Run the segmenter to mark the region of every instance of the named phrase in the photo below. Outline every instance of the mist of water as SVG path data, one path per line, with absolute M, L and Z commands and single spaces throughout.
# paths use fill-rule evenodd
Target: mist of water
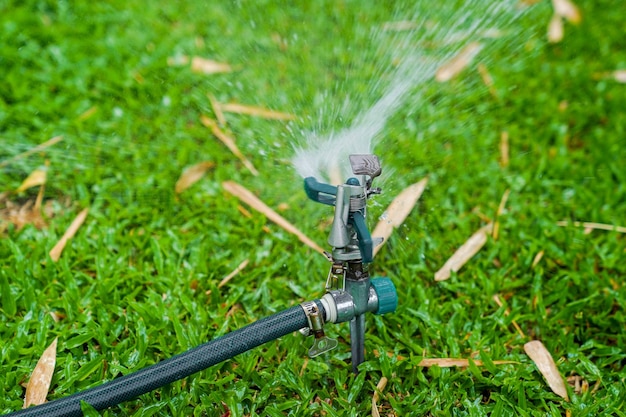
M 362 58 L 374 70 L 365 92 L 355 96 L 351 85 L 339 83 L 334 92 L 325 92 L 316 122 L 319 128 L 311 132 L 292 132 L 298 141 L 292 160 L 297 172 L 304 177 L 314 176 L 321 180 L 330 180 L 331 172 L 344 179 L 350 174 L 347 155 L 355 153 L 372 153 L 385 140 L 385 129 L 390 118 L 403 108 L 418 108 L 425 99 L 425 88 L 441 65 L 456 55 L 470 42 L 481 42 L 480 57 L 488 56 L 493 46 L 507 41 L 516 34 L 516 20 L 527 10 L 518 8 L 518 0 L 472 0 L 445 2 L 435 5 L 425 0 L 419 0 L 397 11 L 390 26 L 383 22 L 368 22 L 372 27 L 371 43 L 365 48 L 350 49 Z M 152 190 L 162 186 L 169 190 L 189 159 L 181 149 L 199 146 L 181 124 L 180 135 L 166 138 L 159 136 L 158 128 L 127 133 L 127 115 L 116 105 L 108 115 L 104 104 L 99 115 L 109 125 L 108 133 L 75 132 L 71 121 L 60 123 L 49 136 L 68 133 L 63 141 L 41 153 L 3 165 L 1 171 L 5 178 L 11 178 L 13 188 L 34 169 L 50 159 L 51 178 L 61 166 L 67 178 L 78 177 L 88 171 L 95 171 L 100 179 L 94 188 L 112 187 L 133 189 L 140 185 Z M 0 164 L 32 148 L 33 142 L 44 141 L 45 137 L 20 141 L 17 133 L 12 140 L 0 137 Z M 117 161 L 121 157 L 129 162 L 121 170 L 113 173 L 105 169 L 111 159 Z M 264 152 L 269 145 L 265 142 L 257 146 Z M 521 42 L 511 42 L 506 48 L 514 48 Z M 9 184 L 0 184 L 0 192 L 8 188 Z M 164 99 L 160 106 L 168 106 L 170 101 Z M 358 74 L 359 67 L 350 69 Z M 336 129 L 338 121 L 343 125 Z
M 387 62 L 379 62 L 380 77 L 372 81 L 371 91 L 375 91 L 387 79 L 379 98 L 370 105 L 361 110 L 348 126 L 323 134 L 319 132 L 306 132 L 296 148 L 292 162 L 297 172 L 303 177 L 311 176 L 332 181 L 336 178 L 346 178 L 350 173 L 347 164 L 349 154 L 373 153 L 375 148 L 384 138 L 383 131 L 387 122 L 401 107 L 415 105 L 420 99 L 420 87 L 434 80 L 434 76 L 439 68 L 458 54 L 472 42 L 476 42 L 475 53 L 487 54 L 493 45 L 512 37 L 515 31 L 515 22 L 527 9 L 521 8 L 517 1 L 503 1 L 467 0 L 461 4 L 438 4 L 433 7 L 431 2 L 421 1 L 409 13 L 408 18 L 402 16 L 402 12 L 397 13 L 399 23 L 395 26 L 402 26 L 406 30 L 394 30 L 394 24 L 380 25 L 374 33 L 372 41 L 381 50 L 386 50 Z M 366 103 L 370 97 L 362 97 L 357 103 Z M 510 47 L 515 49 L 515 42 Z M 395 66 L 393 60 L 399 61 Z

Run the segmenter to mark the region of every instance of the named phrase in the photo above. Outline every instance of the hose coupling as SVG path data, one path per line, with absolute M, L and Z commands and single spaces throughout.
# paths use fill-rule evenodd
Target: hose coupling
M 365 311 L 380 315 L 395 311 L 397 306 L 397 293 L 393 283 L 388 277 L 377 277 L 370 280 L 368 291 L 368 298 L 365 305 L 359 310 L 356 305 L 354 297 L 348 292 L 343 290 L 333 290 L 329 291 L 319 300 L 323 307 L 325 312 L 324 322 L 337 323 L 348 322 L 360 313 L 361 309 Z
M 322 297 L 320 301 L 324 308 L 326 314 L 325 321 L 333 323 L 340 323 L 349 321 L 353 319 L 356 313 L 355 310 L 355 305 L 353 297 L 347 292 L 342 290 L 333 290 L 328 292 Z

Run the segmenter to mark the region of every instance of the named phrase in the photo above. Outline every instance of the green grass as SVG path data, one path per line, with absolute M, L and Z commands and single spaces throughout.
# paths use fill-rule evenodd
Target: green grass
M 297 240 L 260 216 L 242 217 L 236 200 L 221 190 L 220 182 L 232 178 L 258 193 L 270 206 L 290 205 L 282 214 L 321 244 L 328 233 L 318 226 L 331 215 L 330 208 L 307 201 L 300 181 L 289 164 L 294 138 L 290 131 L 343 127 L 335 113 L 347 95 L 353 97 L 353 112 L 362 111 L 377 98 L 369 91 L 379 73 L 370 39 L 372 28 L 395 17 L 381 2 L 330 1 L 280 7 L 272 2 L 169 2 L 0 1 L 0 162 L 59 134 L 65 140 L 47 151 L 0 167 L 0 192 L 14 190 L 32 170 L 50 161 L 45 197 L 55 210 L 45 230 L 9 228 L 0 238 L 0 413 L 21 408 L 25 382 L 45 347 L 58 336 L 59 350 L 49 401 L 154 363 L 302 301 L 320 296 L 329 265 Z M 595 75 L 626 66 L 619 1 L 578 1 L 584 20 L 578 28 L 567 24 L 564 44 L 550 45 L 543 40 L 550 12 L 545 4 L 518 22 L 526 38 L 494 49 L 485 59 L 500 98 L 487 95 L 475 70 L 467 71 L 447 85 L 422 85 L 425 100 L 407 106 L 390 120 L 377 153 L 392 175 L 382 183 L 385 192 L 372 209 L 372 220 L 401 188 L 429 174 L 430 184 L 419 205 L 375 260 L 373 273 L 390 275 L 398 287 L 400 301 L 397 313 L 368 319 L 367 360 L 357 378 L 350 373 L 347 325 L 328 327 L 328 333 L 340 338 L 340 347 L 321 359 L 306 360 L 309 341 L 298 335 L 288 336 L 113 409 L 101 415 L 165 416 L 282 415 L 365 415 L 371 412 L 371 397 L 381 376 L 390 380 L 379 402 L 385 415 L 565 415 L 626 415 L 624 312 L 626 305 L 626 240 L 623 234 L 558 227 L 557 220 L 580 220 L 626 226 L 626 86 Z M 282 123 L 229 114 L 228 123 L 241 148 L 262 173 L 255 178 L 198 122 L 201 114 L 213 116 L 207 92 L 224 102 L 232 100 L 292 112 L 302 117 L 288 127 Z M 498 240 L 490 240 L 478 255 L 447 282 L 435 283 L 432 274 L 483 222 L 477 212 L 493 218 L 504 190 L 511 189 Z M 565 376 L 580 375 L 591 387 L 567 403 L 552 393 L 522 349 L 530 338 L 542 339 Z M 197 55 L 232 64 L 236 72 L 207 76 L 167 64 L 168 56 Z M 185 167 L 208 159 L 217 165 L 206 178 L 178 197 L 173 186 Z M 56 264 L 47 255 L 77 213 L 88 206 L 91 214 Z M 416 367 L 422 357 L 479 357 L 487 365 L 465 369 Z M 510 132 L 511 164 L 501 168 L 498 146 L 502 130 Z M 218 290 L 218 281 L 248 257 L 252 263 L 228 285 Z M 35 189 L 8 197 L 20 204 L 37 196 Z M 491 365 L 492 360 L 518 360 L 516 365 Z M 508 303 L 500 309 L 492 298 L 497 293 Z M 80 115 L 95 106 L 96 114 L 82 121 Z M 528 338 L 520 338 L 511 322 L 517 322 Z M 545 254 L 536 268 L 531 265 L 539 250 Z M 374 357 L 373 349 L 395 355 Z M 63 317 L 56 323 L 51 311 Z

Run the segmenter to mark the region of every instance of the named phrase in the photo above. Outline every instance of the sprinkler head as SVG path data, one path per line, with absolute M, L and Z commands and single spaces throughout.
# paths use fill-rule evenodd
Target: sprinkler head
M 350 163 L 354 174 L 359 176 L 350 178 L 343 184 L 336 186 L 320 183 L 313 177 L 305 178 L 304 187 L 308 197 L 317 202 L 335 207 L 334 218 L 329 236 L 328 242 L 333 249 L 332 254 L 332 259 L 342 261 L 361 261 L 365 263 L 372 263 L 374 242 L 365 222 L 367 199 L 369 195 L 381 193 L 379 189 L 372 189 L 371 185 L 374 178 L 380 175 L 382 171 L 378 157 L 374 155 L 350 155 Z
M 370 312 L 380 314 L 395 311 L 397 303 L 397 295 L 392 282 L 386 278 L 370 280 L 367 264 L 373 262 L 373 247 L 383 239 L 372 239 L 366 223 L 366 214 L 367 198 L 373 194 L 380 194 L 380 189 L 371 189 L 372 180 L 382 173 L 379 159 L 376 155 L 350 155 L 350 163 L 355 177 L 350 178 L 343 184 L 336 186 L 320 183 L 313 177 L 305 178 L 304 187 L 309 198 L 323 204 L 334 206 L 334 216 L 328 240 L 333 251 L 327 255 L 332 263 L 326 283 L 326 294 L 321 301 L 325 315 L 324 322 L 350 322 L 350 337 L 353 371 L 358 374 L 358 367 L 364 360 L 365 313 Z M 309 329 L 305 332 L 316 336 L 314 344 L 309 352 L 310 356 L 316 356 L 336 346 L 336 341 L 327 339 L 321 330 L 320 317 L 313 306 L 303 307 L 309 320 Z

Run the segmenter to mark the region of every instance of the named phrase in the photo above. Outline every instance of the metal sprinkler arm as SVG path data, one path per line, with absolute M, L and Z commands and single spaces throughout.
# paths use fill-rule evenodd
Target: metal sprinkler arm
M 387 278 L 370 279 L 367 265 L 373 261 L 373 246 L 383 240 L 373 240 L 365 222 L 367 198 L 372 194 L 379 194 L 380 190 L 371 188 L 372 180 L 381 173 L 380 163 L 376 155 L 350 155 L 350 161 L 353 172 L 357 177 L 350 178 L 343 184 L 336 186 L 320 183 L 313 177 L 306 178 L 304 182 L 305 191 L 312 200 L 335 207 L 334 217 L 328 239 L 332 252 L 328 255 L 332 263 L 326 285 L 327 293 L 321 300 L 325 313 L 325 321 L 336 322 L 350 321 L 352 363 L 354 372 L 358 374 L 358 366 L 364 361 L 365 313 L 370 312 L 381 314 L 395 311 L 397 304 L 397 295 L 393 283 Z M 311 324 L 309 334 L 313 333 L 316 338 L 310 353 L 316 356 L 335 347 L 337 342 L 327 338 L 319 324 L 315 324 L 315 312 L 308 316 Z

